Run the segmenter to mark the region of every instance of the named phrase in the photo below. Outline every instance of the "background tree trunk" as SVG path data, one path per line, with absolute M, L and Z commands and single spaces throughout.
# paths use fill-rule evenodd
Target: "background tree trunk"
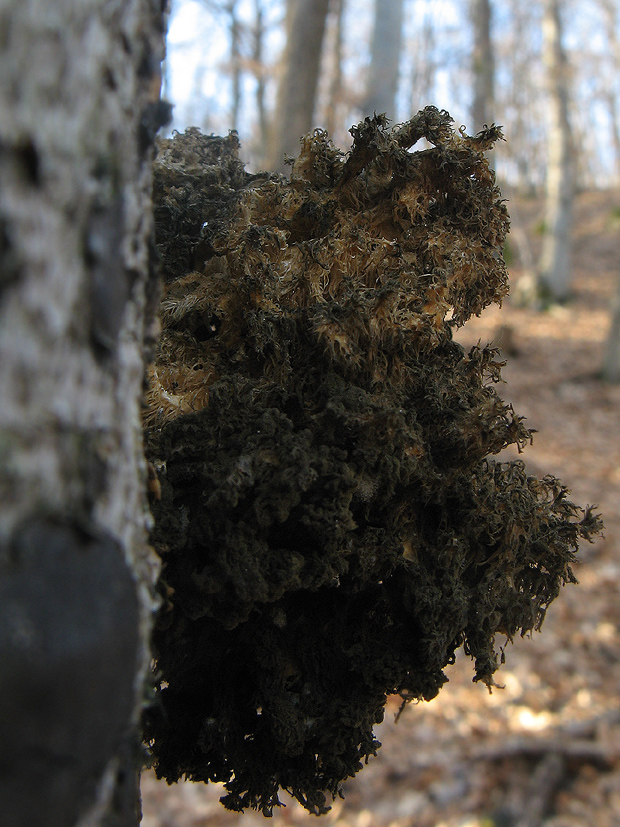
M 571 266 L 571 239 L 573 184 L 571 148 L 571 135 L 568 111 L 568 70 L 566 57 L 562 44 L 562 29 L 559 0 L 545 0 L 543 23 L 543 58 L 547 73 L 549 108 L 548 157 L 544 239 L 539 268 L 540 288 L 544 298 L 562 302 L 568 297 Z
M 607 78 L 605 97 L 609 112 L 612 143 L 614 148 L 615 162 L 614 167 L 616 184 L 620 183 L 620 129 L 618 121 L 618 107 L 616 91 L 616 85 L 614 81 L 620 71 L 620 40 L 617 29 L 618 21 L 618 4 L 613 0 L 599 0 L 604 19 L 608 47 L 614 72 L 613 78 Z
M 611 323 L 605 350 L 602 369 L 602 376 L 606 381 L 615 383 L 620 382 L 620 277 L 618 279 L 611 309 Z
M 414 113 L 430 104 L 433 98 L 433 91 L 437 66 L 435 54 L 435 33 L 428 10 L 424 16 L 422 24 L 415 37 L 414 56 L 411 74 L 409 112 Z
M 150 210 L 152 140 L 168 109 L 159 99 L 160 63 L 163 53 L 164 15 L 161 0 L 84 0 L 78 4 L 64 0 L 0 0 L 0 549 L 0 810 L 3 827 L 49 826 L 118 827 L 137 823 L 137 724 L 150 657 L 148 647 L 156 565 L 147 544 L 148 516 L 140 414 L 146 341 L 151 337 L 157 299 Z
M 536 109 L 536 102 L 540 96 L 535 87 L 535 79 L 539 74 L 537 65 L 539 57 L 536 43 L 536 28 L 538 23 L 531 13 L 531 8 L 524 6 L 521 0 L 510 0 L 510 13 L 512 20 L 511 40 L 507 55 L 509 83 L 504 87 L 501 103 L 497 108 L 502 113 L 495 116 L 504 120 L 509 103 L 515 112 L 506 133 L 510 140 L 502 147 L 504 154 L 511 158 L 515 167 L 517 192 L 534 196 L 541 167 L 540 138 L 534 133 L 539 127 L 539 118 Z
M 339 113 L 343 89 L 342 61 L 343 57 L 344 0 L 331 0 L 331 38 L 327 38 L 331 41 L 331 78 L 329 84 L 325 114 L 325 128 L 333 141 L 340 124 Z
M 284 155 L 296 155 L 299 149 L 299 139 L 311 129 L 320 69 L 321 57 L 329 0 L 288 0 L 287 11 L 287 43 L 279 86 L 275 117 L 272 132 L 273 134 L 268 161 L 269 168 L 280 171 L 285 169 Z
M 491 25 L 492 13 L 490 0 L 471 0 L 471 16 L 474 39 L 473 60 L 474 95 L 472 105 L 472 116 L 473 134 L 482 130 L 485 124 L 490 125 L 494 120 L 493 114 L 494 92 L 494 59 L 491 35 Z
M 402 44 L 403 10 L 403 0 L 375 0 L 375 16 L 371 48 L 371 60 L 368 77 L 366 95 L 363 107 L 364 115 L 385 113 L 392 122 L 397 116 L 396 98 L 398 86 L 400 57 Z
M 267 144 L 267 113 L 265 103 L 265 80 L 264 49 L 265 24 L 264 19 L 264 11 L 262 0 L 255 0 L 254 7 L 255 23 L 253 33 L 253 47 L 252 56 L 256 81 L 255 97 L 258 123 L 258 132 L 256 140 L 256 153 L 262 166 Z
M 231 80 L 231 130 L 238 131 L 239 126 L 239 116 L 241 104 L 241 64 L 240 41 L 240 25 L 238 17 L 237 0 L 230 0 L 226 6 L 226 10 L 229 16 Z

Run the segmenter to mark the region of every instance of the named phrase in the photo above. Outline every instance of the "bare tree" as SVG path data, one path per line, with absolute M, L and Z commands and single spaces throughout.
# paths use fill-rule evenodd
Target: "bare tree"
M 339 123 L 338 113 L 341 101 L 343 88 L 342 65 L 343 37 L 344 7 L 344 0 L 331 0 L 330 8 L 332 21 L 331 30 L 331 70 L 325 115 L 325 127 L 330 136 L 334 139 Z
M 272 130 L 272 137 L 268 161 L 269 168 L 283 171 L 285 155 L 296 154 L 300 137 L 311 130 L 319 76 L 322 48 L 329 0 L 287 0 L 287 42 L 279 84 L 276 109 Z
M 229 0 L 226 6 L 226 10 L 229 16 L 231 77 L 232 81 L 231 129 L 238 131 L 239 125 L 239 117 L 241 102 L 241 67 L 240 32 L 240 25 L 237 13 L 237 0 Z
M 411 90 L 409 108 L 409 112 L 415 112 L 432 103 L 432 93 L 434 85 L 436 67 L 436 61 L 433 53 L 435 45 L 435 27 L 427 10 L 424 17 L 422 25 L 416 36 L 413 47 L 414 56 L 411 74 Z
M 512 160 L 516 169 L 518 190 L 531 196 L 544 180 L 545 173 L 543 131 L 539 126 L 544 119 L 544 112 L 538 87 L 540 73 L 540 52 L 533 44 L 536 40 L 536 29 L 540 29 L 540 21 L 533 16 L 531 8 L 518 0 L 511 0 L 511 15 L 512 23 L 507 41 L 504 45 L 509 81 L 496 89 L 496 101 L 501 112 L 497 118 L 505 125 L 508 142 L 502 145 L 502 151 Z M 503 93 L 501 104 L 499 98 Z
M 256 85 L 255 97 L 258 120 L 258 131 L 257 151 L 261 164 L 264 157 L 267 141 L 267 115 L 265 101 L 265 88 L 264 39 L 265 33 L 264 10 L 262 0 L 254 0 L 254 23 L 252 56 Z
M 0 819 L 4 827 L 67 827 L 126 827 L 139 821 L 137 790 L 138 723 L 150 658 L 148 645 L 156 568 L 147 543 L 146 475 L 140 418 L 146 340 L 151 336 L 156 304 L 151 207 L 152 140 L 168 111 L 159 98 L 160 62 L 163 56 L 163 4 L 149 0 L 85 0 L 77 4 L 68 0 L 0 0 L 0 479 Z
M 611 323 L 606 345 L 602 370 L 602 375 L 604 379 L 610 382 L 620 382 L 620 276 L 617 282 L 611 310 Z
M 611 309 L 611 322 L 603 360 L 602 373 L 604 379 L 611 382 L 620 382 L 620 277 L 619 275 Z M 612 0 L 599 0 L 604 14 L 607 39 L 611 54 L 611 62 L 617 72 L 620 67 L 620 40 L 617 33 L 617 4 Z M 615 155 L 615 163 L 616 181 L 620 173 L 620 131 L 618 123 L 618 113 L 616 91 L 610 78 L 606 92 L 606 99 L 608 104 L 611 124 L 611 132 Z
M 371 48 L 371 60 L 368 75 L 366 96 L 363 105 L 364 115 L 371 115 L 375 112 L 386 114 L 390 120 L 394 120 L 397 112 L 396 101 L 398 86 L 400 58 L 401 53 L 404 6 L 403 0 L 375 0 L 375 14 Z
M 472 105 L 472 122 L 474 131 L 478 132 L 493 121 L 494 97 L 494 58 L 491 33 L 492 23 L 492 12 L 490 0 L 471 0 L 470 10 L 474 41 L 472 58 L 474 86 L 474 93 Z
M 614 79 L 620 71 L 620 39 L 618 35 L 618 14 L 617 3 L 612 0 L 599 0 L 605 20 L 605 27 L 613 74 L 606 79 L 604 97 L 608 106 L 611 130 L 611 134 L 615 157 L 615 168 L 616 180 L 620 180 L 620 132 L 618 103 Z
M 560 0 L 544 0 L 543 33 L 543 60 L 545 65 L 548 88 L 549 119 L 548 130 L 548 157 L 543 247 L 539 267 L 540 290 L 544 297 L 552 300 L 561 301 L 568 297 L 571 271 L 571 237 L 573 190 L 573 175 L 569 116 L 568 65 L 562 42 L 562 20 L 560 12 Z

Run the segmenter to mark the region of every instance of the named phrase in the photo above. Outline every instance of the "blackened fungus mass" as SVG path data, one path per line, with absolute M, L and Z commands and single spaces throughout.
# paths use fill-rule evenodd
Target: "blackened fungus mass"
M 489 346 L 465 350 L 453 340 L 452 330 L 507 294 L 507 271 L 501 254 L 510 220 L 484 154 L 502 134 L 495 126 L 472 138 L 453 130 L 450 115 L 429 106 L 404 125 L 389 129 L 383 117 L 368 118 L 353 129 L 354 147 L 344 156 L 320 129 L 304 138 L 290 176 L 249 175 L 239 160 L 237 137 L 206 137 L 194 128 L 159 143 L 154 185 L 156 236 L 163 276 L 162 332 L 150 374 L 145 413 L 146 452 L 156 475 L 153 544 L 162 559 L 161 602 L 153 643 L 157 667 L 156 702 L 145 713 L 145 733 L 159 777 L 224 782 L 228 809 L 257 808 L 270 815 L 284 788 L 313 813 L 326 812 L 330 799 L 379 747 L 373 732 L 391 692 L 407 700 L 433 698 L 446 680 L 444 670 L 460 647 L 474 659 L 474 678 L 491 686 L 498 663 L 497 635 L 512 638 L 538 628 L 563 583 L 575 581 L 571 568 L 580 538 L 589 539 L 602 528 L 598 516 L 569 502 L 567 489 L 553 477 L 533 478 L 520 461 L 502 463 L 490 458 L 512 443 L 524 448 L 532 433 L 496 392 L 502 364 Z M 428 148 L 411 150 L 424 137 Z

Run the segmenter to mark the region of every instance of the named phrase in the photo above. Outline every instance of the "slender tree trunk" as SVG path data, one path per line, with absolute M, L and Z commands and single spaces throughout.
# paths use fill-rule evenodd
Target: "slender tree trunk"
M 497 117 L 503 119 L 511 112 L 506 130 L 509 135 L 509 141 L 502 147 L 504 158 L 513 164 L 517 182 L 516 189 L 521 194 L 534 194 L 534 169 L 530 159 L 532 155 L 541 155 L 536 146 L 536 140 L 532 134 L 532 110 L 538 97 L 534 91 L 532 67 L 537 65 L 537 56 L 532 46 L 532 28 L 537 24 L 532 19 L 530 6 L 526 8 L 520 0 L 510 0 L 507 11 L 510 16 L 511 24 L 505 48 L 504 70 L 507 74 L 506 81 L 497 88 L 499 95 L 496 101 Z M 539 128 L 537 117 L 534 125 Z
M 620 276 L 616 285 L 616 289 L 611 310 L 611 323 L 606 345 L 603 363 L 602 374 L 605 380 L 616 383 L 620 381 Z
M 256 84 L 255 97 L 259 129 L 257 145 L 257 154 L 261 165 L 263 165 L 267 141 L 267 119 L 265 103 L 265 70 L 263 48 L 265 30 L 263 5 L 261 0 L 255 0 L 254 7 L 255 18 L 253 44 L 253 59 Z
M 371 48 L 371 60 L 363 109 L 365 115 L 379 114 L 384 113 L 392 122 L 396 117 L 397 110 L 396 99 L 398 87 L 404 8 L 403 0 L 375 0 L 375 16 Z
M 620 382 L 620 277 L 619 275 L 611 309 L 611 321 L 603 360 L 602 373 L 604 379 L 615 383 Z M 611 0 L 600 0 L 605 17 L 607 38 L 612 56 L 613 64 L 616 70 L 620 69 L 620 40 L 617 34 L 617 4 Z M 611 83 L 607 94 L 610 116 L 612 137 L 615 153 L 615 161 L 616 181 L 620 176 L 620 132 L 618 122 L 618 111 L 615 85 Z
M 616 82 L 614 83 L 620 69 L 620 41 L 617 30 L 618 22 L 617 18 L 618 14 L 617 2 L 613 0 L 600 0 L 605 20 L 606 34 L 614 72 L 613 76 L 607 80 L 605 97 L 608 105 L 611 129 L 611 134 L 615 156 L 615 173 L 616 181 L 620 181 L 620 130 Z
M 339 123 L 338 115 L 342 94 L 342 56 L 343 34 L 344 0 L 332 0 L 331 5 L 333 20 L 333 41 L 331 74 L 325 118 L 325 127 L 330 137 L 334 139 Z
M 232 86 L 231 129 L 237 131 L 239 127 L 239 114 L 241 103 L 241 66 L 240 43 L 240 26 L 237 14 L 237 0 L 231 0 L 228 4 L 227 9 L 230 19 L 229 25 L 230 33 L 230 54 Z
M 471 16 L 474 38 L 473 61 L 474 94 L 472 105 L 472 120 L 474 133 L 481 131 L 485 125 L 489 125 L 493 122 L 494 96 L 494 58 L 491 33 L 492 23 L 492 12 L 490 0 L 471 0 Z
M 311 130 L 319 76 L 322 48 L 329 0 L 288 0 L 287 13 L 287 40 L 282 73 L 279 84 L 276 111 L 268 163 L 271 169 L 283 171 L 285 155 L 294 155 L 298 152 L 300 138 Z
M 435 42 L 435 32 L 433 23 L 428 12 L 424 19 L 421 30 L 416 39 L 415 58 L 411 75 L 411 92 L 409 108 L 412 114 L 432 103 L 433 97 L 432 92 L 434 87 L 436 67 L 436 61 L 434 56 Z
M 518 190 L 521 194 L 534 195 L 537 187 L 544 178 L 546 169 L 541 161 L 544 146 L 540 134 L 538 105 L 535 76 L 537 71 L 538 55 L 532 45 L 536 38 L 534 28 L 538 23 L 532 19 L 531 9 L 523 5 L 522 0 L 511 0 L 510 9 L 513 26 L 509 59 L 511 80 L 506 103 L 511 103 L 514 108 L 514 120 L 510 128 L 509 140 L 503 150 L 512 156 L 516 165 L 518 177 Z
M 540 287 L 544 298 L 561 301 L 568 297 L 571 271 L 571 241 L 573 186 L 573 167 L 571 153 L 571 134 L 569 120 L 567 62 L 562 43 L 562 30 L 560 10 L 560 0 L 545 0 L 543 23 L 543 57 L 547 75 L 549 108 L 548 147 L 548 163 L 546 185 L 545 229 L 542 254 L 539 265 Z
M 612 142 L 614 149 L 614 167 L 616 183 L 620 182 L 620 127 L 617 96 L 614 89 L 610 89 L 605 96 L 608 107 L 610 123 Z
M 138 823 L 137 770 L 142 687 L 150 659 L 148 644 L 156 568 L 147 544 L 148 517 L 140 415 L 145 347 L 156 306 L 150 198 L 153 136 L 168 111 L 158 98 L 164 25 L 162 4 L 153 0 L 81 0 L 0 0 L 0 429 L 0 817 L 3 827 L 67 827 L 125 827 Z

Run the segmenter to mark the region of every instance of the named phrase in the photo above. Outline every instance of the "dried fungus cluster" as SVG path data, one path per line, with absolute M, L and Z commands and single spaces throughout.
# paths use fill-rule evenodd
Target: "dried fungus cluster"
M 161 588 L 164 599 L 153 638 L 160 682 L 144 726 L 159 776 L 226 782 L 228 808 L 273 810 L 282 787 L 317 814 L 379 746 L 372 733 L 390 692 L 406 700 L 433 698 L 446 680 L 443 671 L 461 645 L 475 661 L 475 679 L 492 685 L 500 648 L 496 638 L 536 630 L 563 583 L 574 580 L 570 567 L 579 542 L 600 530 L 599 519 L 568 501 L 566 489 L 553 477 L 533 478 L 520 462 L 500 463 L 488 458 L 508 445 L 529 443 L 530 431 L 496 393 L 501 364 L 490 347 L 465 351 L 452 339 L 452 329 L 507 293 L 507 276 L 501 253 L 509 218 L 483 154 L 501 134 L 494 127 L 473 138 L 454 132 L 449 115 L 430 107 L 392 131 L 379 116 L 352 128 L 354 148 L 344 157 L 320 130 L 305 138 L 289 179 L 245 174 L 235 138 L 205 137 L 193 128 L 161 144 L 154 174 L 157 236 L 165 283 L 161 306 L 162 332 L 150 379 L 146 415 L 146 454 L 156 470 L 153 543 L 163 560 Z M 423 136 L 432 146 L 415 152 L 410 149 Z

